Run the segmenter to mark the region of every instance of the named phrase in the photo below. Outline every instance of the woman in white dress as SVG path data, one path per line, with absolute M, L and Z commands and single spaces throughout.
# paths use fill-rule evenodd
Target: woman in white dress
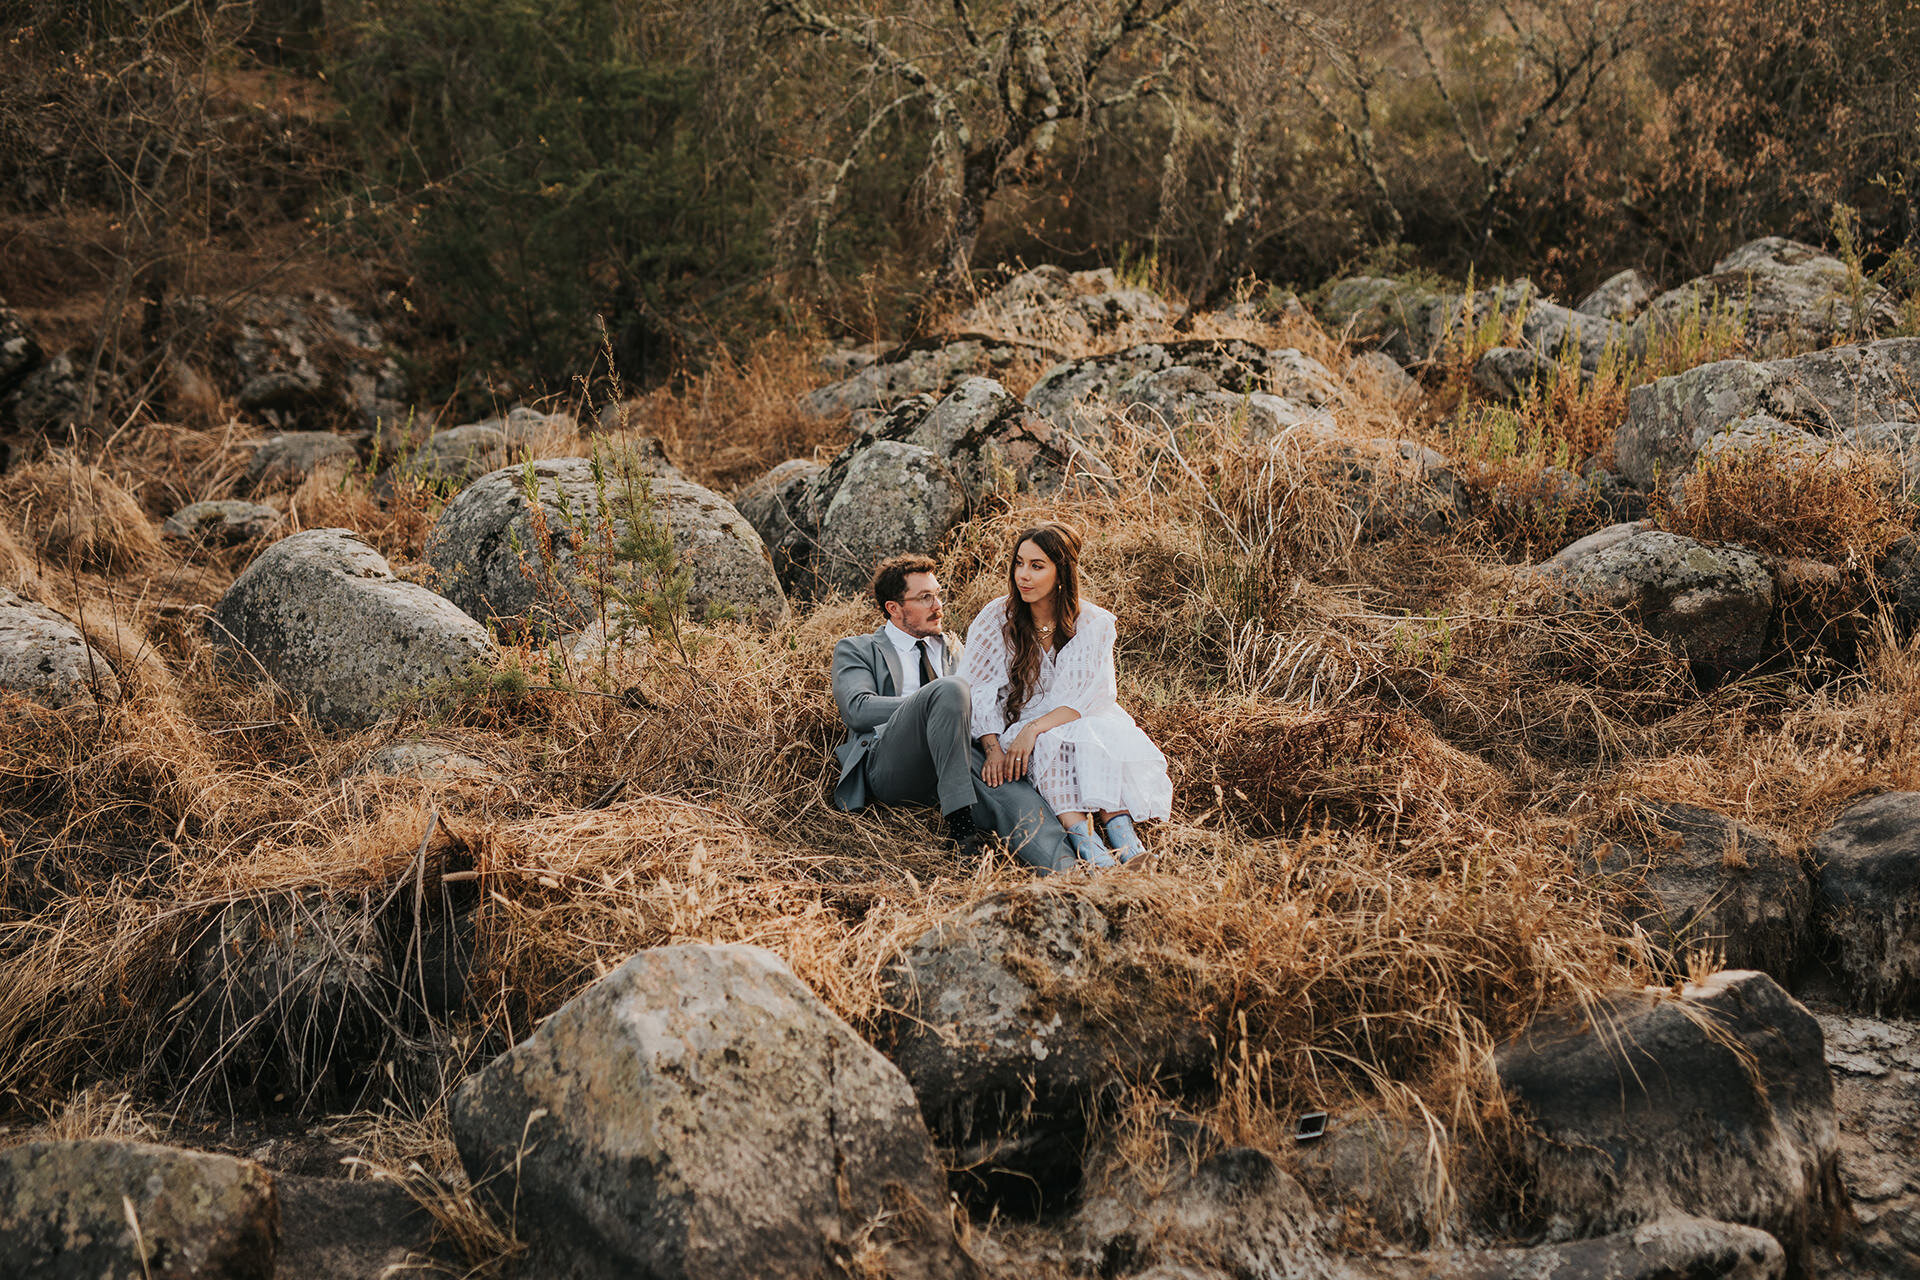
M 1080 535 L 1068 525 L 1045 522 L 1020 533 L 1009 569 L 1009 594 L 990 602 L 970 624 L 962 672 L 972 688 L 972 732 L 987 754 L 983 777 L 989 786 L 1028 775 L 1066 828 L 1078 857 L 1103 868 L 1125 861 L 1145 852 L 1132 821 L 1167 818 L 1173 798 L 1165 758 L 1117 701 L 1114 649 L 1117 621 L 1112 613 L 1079 597 Z M 1092 833 L 1091 820 L 1097 817 L 1107 843 Z

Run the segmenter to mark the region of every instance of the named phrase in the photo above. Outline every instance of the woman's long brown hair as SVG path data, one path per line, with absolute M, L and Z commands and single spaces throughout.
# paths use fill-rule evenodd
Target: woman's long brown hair
M 1043 645 L 1030 607 L 1022 598 L 1013 578 L 1021 546 L 1031 541 L 1056 567 L 1054 650 L 1062 648 L 1075 634 L 1080 603 L 1078 572 L 1081 539 L 1074 527 L 1050 521 L 1025 529 L 1015 539 L 1008 569 L 1008 603 L 1005 630 L 1012 652 L 1009 681 L 1005 701 L 1005 714 L 1009 723 L 1017 720 L 1039 679 Z

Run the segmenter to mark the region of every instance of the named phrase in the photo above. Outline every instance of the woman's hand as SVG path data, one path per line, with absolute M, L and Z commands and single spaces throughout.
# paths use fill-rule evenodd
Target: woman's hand
M 982 772 L 983 782 L 990 787 L 996 787 L 1009 779 L 1007 756 L 996 736 L 986 736 L 981 741 L 986 757 Z
M 1021 730 L 1005 748 L 1008 777 L 1016 779 L 1028 776 L 1039 730 L 1030 725 Z

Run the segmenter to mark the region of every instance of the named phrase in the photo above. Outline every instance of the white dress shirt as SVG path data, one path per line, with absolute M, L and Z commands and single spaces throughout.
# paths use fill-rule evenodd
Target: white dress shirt
M 919 668 L 919 653 L 916 646 L 923 641 L 931 664 L 935 673 L 945 673 L 944 638 L 939 635 L 917 638 L 907 633 L 890 621 L 885 624 L 886 635 L 900 658 L 901 686 L 897 691 L 898 696 L 908 696 L 918 691 L 922 684 Z

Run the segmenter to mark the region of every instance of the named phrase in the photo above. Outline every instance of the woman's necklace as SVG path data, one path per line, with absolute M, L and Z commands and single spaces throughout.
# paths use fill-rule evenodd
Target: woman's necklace
M 1054 630 L 1054 625 L 1051 624 L 1037 625 L 1037 630 L 1040 636 L 1045 637 L 1050 637 Z

